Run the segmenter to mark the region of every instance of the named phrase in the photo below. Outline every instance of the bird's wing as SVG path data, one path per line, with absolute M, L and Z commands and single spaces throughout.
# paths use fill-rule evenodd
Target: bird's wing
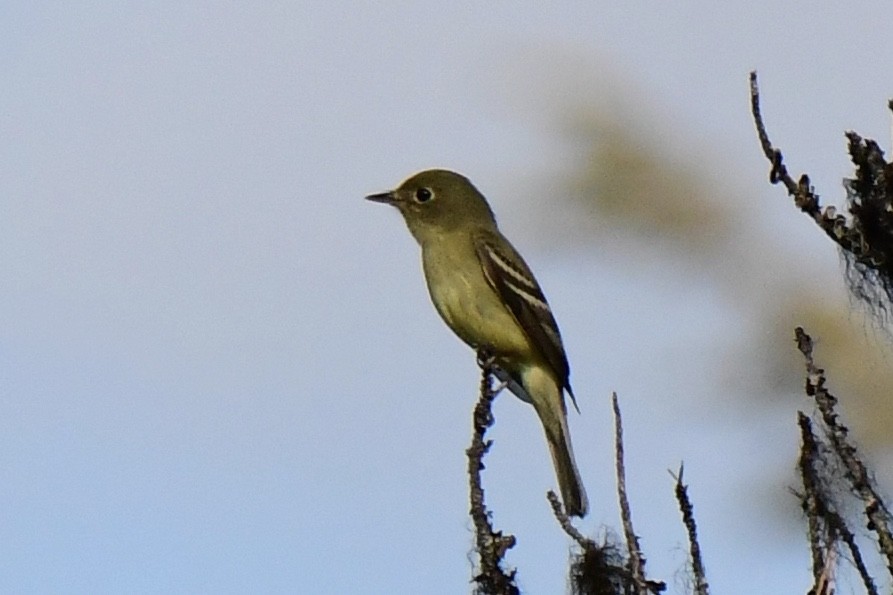
M 550 367 L 563 387 L 567 390 L 576 409 L 577 405 L 569 381 L 569 367 L 556 321 L 546 300 L 537 282 L 519 254 L 506 242 L 495 243 L 489 235 L 481 235 L 475 239 L 476 252 L 488 282 L 501 298 L 541 356 Z

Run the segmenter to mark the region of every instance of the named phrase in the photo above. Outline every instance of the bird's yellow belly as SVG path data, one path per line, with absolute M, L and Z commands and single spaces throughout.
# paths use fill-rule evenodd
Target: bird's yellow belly
M 447 325 L 467 344 L 474 348 L 486 347 L 492 350 L 495 355 L 505 355 L 525 352 L 529 349 L 527 338 L 512 315 L 502 303 L 495 291 L 486 282 L 481 271 L 481 278 L 470 279 L 459 270 L 449 270 L 425 271 L 431 297 L 438 312 Z

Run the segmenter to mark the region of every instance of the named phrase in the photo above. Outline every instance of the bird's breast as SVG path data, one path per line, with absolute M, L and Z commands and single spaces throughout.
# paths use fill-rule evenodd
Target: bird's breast
M 423 248 L 423 266 L 430 295 L 437 311 L 449 327 L 466 343 L 473 347 L 487 346 L 500 354 L 524 352 L 529 349 L 527 338 L 516 321 L 487 280 L 473 247 L 469 241 L 468 251 L 427 246 Z

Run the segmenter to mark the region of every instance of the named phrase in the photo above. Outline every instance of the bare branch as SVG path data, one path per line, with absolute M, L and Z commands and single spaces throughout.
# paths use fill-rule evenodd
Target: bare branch
M 756 72 L 750 72 L 751 109 L 763 153 L 771 163 L 770 180 L 772 184 L 782 183 L 798 208 L 808 214 L 816 223 L 841 249 L 847 265 L 848 283 L 853 294 L 867 304 L 879 315 L 889 315 L 893 299 L 893 163 L 887 163 L 880 147 L 875 141 L 863 138 L 854 132 L 846 132 L 850 158 L 856 169 L 854 177 L 845 181 L 849 218 L 841 214 L 832 206 L 822 208 L 806 173 L 796 183 L 788 172 L 780 150 L 771 144 L 762 118 Z
M 891 516 L 875 489 L 864 464 L 858 456 L 856 448 L 850 443 L 848 437 L 848 428 L 840 422 L 834 408 L 838 400 L 825 388 L 826 380 L 823 369 L 816 367 L 813 357 L 813 345 L 811 337 L 801 328 L 797 326 L 795 333 L 797 344 L 806 361 L 807 376 L 805 388 L 807 395 L 814 397 L 827 433 L 831 448 L 841 461 L 846 469 L 846 477 L 854 493 L 863 503 L 869 529 L 876 533 L 881 552 L 886 558 L 889 572 L 893 577 L 893 536 L 890 531 Z
M 802 504 L 807 517 L 809 542 L 812 559 L 812 566 L 814 583 L 818 584 L 822 570 L 825 566 L 823 541 L 821 537 L 821 520 L 826 507 L 821 497 L 819 486 L 819 481 L 816 475 L 815 464 L 819 457 L 816 439 L 812 431 L 812 426 L 810 418 L 798 411 L 798 423 L 801 429 L 802 446 L 798 463 L 804 488 L 801 498 Z
M 560 500 L 553 490 L 547 491 L 547 498 L 550 504 L 556 519 L 566 534 L 570 537 L 582 548 L 595 547 L 595 542 L 585 536 L 573 525 L 571 520 L 566 513 Z
M 709 595 L 709 588 L 701 555 L 700 547 L 697 536 L 697 529 L 693 511 L 693 507 L 687 493 L 687 487 L 683 483 L 683 474 L 684 468 L 681 464 L 677 475 L 670 474 L 676 481 L 675 492 L 684 523 L 688 534 L 693 575 L 695 580 L 694 593 L 698 595 Z
M 471 446 L 467 449 L 470 496 L 470 513 L 475 527 L 476 541 L 476 550 L 480 557 L 480 573 L 472 579 L 477 583 L 475 592 L 481 595 L 519 595 L 520 592 L 514 581 L 516 570 L 505 571 L 502 567 L 503 558 L 506 552 L 515 545 L 515 538 L 511 535 L 503 535 L 501 531 L 494 530 L 485 502 L 480 472 L 485 468 L 483 458 L 493 442 L 485 439 L 486 430 L 494 423 L 491 406 L 498 393 L 492 390 L 493 358 L 481 350 L 478 354 L 478 362 L 482 371 L 479 399 L 475 407 L 473 417 L 473 436 Z
M 770 173 L 770 182 L 774 184 L 781 183 L 786 187 L 788 194 L 795 198 L 795 204 L 802 210 L 808 214 L 821 225 L 822 216 L 819 204 L 819 197 L 812 192 L 809 183 L 809 178 L 804 174 L 797 183 L 790 176 L 784 163 L 782 154 L 780 150 L 772 146 L 765 128 L 761 113 L 759 91 L 756 71 L 751 71 L 750 79 L 751 108 L 760 142 L 765 155 L 772 165 Z
M 629 570 L 640 592 L 645 592 L 645 572 L 644 567 L 645 563 L 637 536 L 633 528 L 630 506 L 627 496 L 624 457 L 622 419 L 617 395 L 615 391 L 612 395 L 612 401 L 615 424 L 615 460 L 617 489 L 623 527 L 629 555 Z
M 879 593 L 873 579 L 869 573 L 862 557 L 861 552 L 856 543 L 854 535 L 845 524 L 840 516 L 832 511 L 828 511 L 828 522 L 834 533 L 846 544 L 851 556 L 853 563 L 856 567 L 861 577 L 866 588 L 867 595 L 879 595 Z
M 798 424 L 801 429 L 801 438 L 802 442 L 799 466 L 804 487 L 804 494 L 798 494 L 807 517 L 810 545 L 813 563 L 814 592 L 820 593 L 833 575 L 832 568 L 836 566 L 837 557 L 832 555 L 836 550 L 838 540 L 846 544 L 853 562 L 866 588 L 867 595 L 878 595 L 878 590 L 865 564 L 854 536 L 841 516 L 835 512 L 829 485 L 830 481 L 818 471 L 824 460 L 820 443 L 814 432 L 810 418 L 798 411 Z

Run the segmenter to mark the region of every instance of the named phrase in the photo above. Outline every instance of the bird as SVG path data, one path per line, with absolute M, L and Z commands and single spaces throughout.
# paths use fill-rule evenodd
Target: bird
M 588 512 L 588 500 L 574 457 L 567 421 L 566 392 L 576 409 L 576 401 L 569 379 L 570 370 L 558 326 L 548 302 L 526 262 L 499 229 L 493 212 L 483 194 L 464 175 L 445 169 L 430 169 L 413 174 L 393 190 L 366 196 L 367 200 L 396 207 L 421 249 L 422 269 L 433 305 L 447 326 L 468 346 L 491 357 L 497 378 L 520 399 L 532 405 L 541 422 L 550 452 L 564 507 L 567 515 L 582 517 Z

